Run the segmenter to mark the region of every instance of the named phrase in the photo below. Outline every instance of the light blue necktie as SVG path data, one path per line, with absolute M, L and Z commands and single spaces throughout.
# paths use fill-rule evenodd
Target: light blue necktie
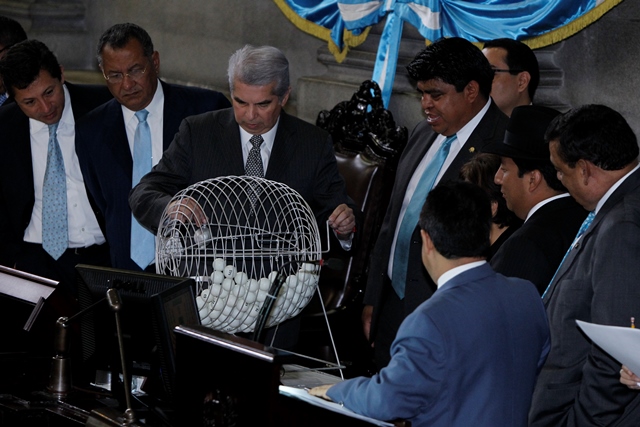
M 393 267 L 392 274 L 392 285 L 397 294 L 400 299 L 404 299 L 404 294 L 406 281 L 411 237 L 418 223 L 420 213 L 426 199 L 427 195 L 434 185 L 436 179 L 449 153 L 452 142 L 457 138 L 455 134 L 446 138 L 439 148 L 434 157 L 427 166 L 416 188 L 402 219 L 395 246 Z
M 149 126 L 147 122 L 148 111 L 144 109 L 135 113 L 135 115 L 139 122 L 136 128 L 134 139 L 134 149 L 132 183 L 132 188 L 136 186 L 144 175 L 145 175 L 152 169 L 152 153 L 151 134 Z M 155 258 L 155 236 L 143 227 L 132 215 L 130 248 L 131 258 L 141 269 L 145 269 Z
M 68 223 L 66 177 L 64 162 L 57 138 L 58 123 L 49 125 L 49 136 L 47 156 L 47 163 L 43 183 L 42 216 L 42 247 L 57 261 L 68 247 Z
M 569 247 L 557 269 L 549 283 L 545 291 L 542 296 L 543 299 L 549 290 L 554 280 L 565 260 L 573 248 L 577 241 L 584 233 L 588 228 L 592 222 L 595 216 L 595 211 L 591 211 L 587 216 L 583 222 L 577 234 L 572 243 Z
M 9 97 L 5 94 L 0 94 L 0 106 L 4 104 L 4 103 L 8 98 Z

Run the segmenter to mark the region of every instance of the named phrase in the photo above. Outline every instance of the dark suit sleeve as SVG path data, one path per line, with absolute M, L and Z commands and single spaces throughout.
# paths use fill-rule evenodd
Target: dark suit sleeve
M 134 217 L 145 227 L 154 233 L 157 231 L 162 214 L 174 195 L 189 185 L 191 181 L 191 159 L 193 158 L 192 147 L 192 129 L 188 120 L 184 120 L 181 124 L 179 130 L 174 139 L 158 164 L 146 175 L 142 178 L 140 182 L 131 192 L 129 202 Z

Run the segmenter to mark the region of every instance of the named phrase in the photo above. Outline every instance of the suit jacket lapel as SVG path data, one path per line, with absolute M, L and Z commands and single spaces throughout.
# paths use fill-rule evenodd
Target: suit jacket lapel
M 581 252 L 585 242 L 586 242 L 602 220 L 615 205 L 627 194 L 640 186 L 640 168 L 626 179 L 613 193 L 605 203 L 597 214 L 588 228 L 581 237 L 579 246 L 569 252 L 557 273 L 544 299 L 545 306 L 547 305 L 559 282 Z
M 216 145 L 216 149 L 220 154 L 220 159 L 227 164 L 220 164 L 221 170 L 230 170 L 229 175 L 241 176 L 244 175 L 244 164 L 239 126 L 235 120 L 232 108 L 224 114 L 218 114 L 219 120 L 215 125 L 218 129 L 212 134 L 220 139 L 212 142 Z
M 176 134 L 169 129 L 178 129 L 182 120 L 181 117 L 186 116 L 183 112 L 185 108 L 185 101 L 175 93 L 170 85 L 160 80 L 164 95 L 163 122 L 163 151 L 166 150 Z
M 281 172 L 287 170 L 293 156 L 296 150 L 296 145 L 289 142 L 295 137 L 296 130 L 292 128 L 288 115 L 283 110 L 281 113 L 272 151 L 270 156 L 265 178 L 278 182 L 281 176 Z
M 113 167 L 122 167 L 129 180 L 131 180 L 132 174 L 133 162 L 130 148 L 125 128 L 124 118 L 122 112 L 121 105 L 114 99 L 107 104 L 107 109 L 105 112 L 105 135 L 102 139 L 112 152 L 116 160 Z

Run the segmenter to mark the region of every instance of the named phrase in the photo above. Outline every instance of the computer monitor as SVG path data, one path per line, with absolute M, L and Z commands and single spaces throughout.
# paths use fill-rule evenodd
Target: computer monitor
M 128 375 L 144 376 L 146 380 L 142 390 L 153 397 L 170 405 L 174 398 L 175 370 L 175 340 L 173 328 L 179 325 L 199 325 L 200 321 L 195 300 L 195 282 L 191 279 L 85 265 L 77 265 L 79 301 L 82 310 L 105 298 L 108 289 L 117 288 L 122 303 L 119 312 Z M 119 347 L 116 331 L 115 315 L 106 300 L 89 310 L 81 319 L 81 344 L 84 380 L 94 380 L 98 370 L 111 372 L 112 393 L 123 404 L 122 385 L 116 386 L 116 382 L 121 372 Z

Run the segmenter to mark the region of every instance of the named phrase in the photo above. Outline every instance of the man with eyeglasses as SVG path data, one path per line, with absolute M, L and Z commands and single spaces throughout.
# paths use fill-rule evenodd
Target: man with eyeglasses
M 21 25 L 16 21 L 10 18 L 4 16 L 0 16 L 0 60 L 4 57 L 10 47 L 17 43 L 27 39 L 27 35 Z M 0 106 L 5 104 L 9 99 L 7 91 L 1 79 L 0 80 Z
M 99 222 L 100 217 L 94 209 L 85 187 L 75 151 L 75 124 L 84 114 L 112 97 L 104 86 L 74 85 L 65 81 L 63 71 L 54 54 L 39 40 L 26 40 L 13 46 L 0 62 L 0 74 L 14 102 L 0 108 L 0 143 L 4 149 L 0 160 L 0 264 L 59 281 L 61 287 L 73 295 L 75 291 L 75 264 L 108 265 L 108 250 Z
M 76 149 L 87 185 L 106 221 L 105 235 L 110 246 L 112 266 L 132 270 L 154 269 L 153 264 L 155 253 L 154 236 L 137 223 L 132 217 L 128 202 L 128 196 L 131 189 L 158 162 L 176 134 L 183 119 L 189 116 L 223 108 L 230 107 L 230 102 L 220 93 L 205 89 L 168 84 L 158 79 L 160 63 L 159 53 L 155 51 L 150 36 L 143 28 L 131 23 L 115 24 L 102 35 L 98 44 L 98 61 L 109 89 L 115 98 L 91 112 L 78 126 Z
M 518 106 L 529 105 L 533 102 L 534 96 L 540 80 L 539 66 L 536 56 L 528 46 L 519 41 L 506 38 L 500 38 L 485 43 L 483 53 L 488 60 L 495 73 L 492 85 L 491 96 L 498 106 L 507 116 L 511 116 L 513 109 Z

